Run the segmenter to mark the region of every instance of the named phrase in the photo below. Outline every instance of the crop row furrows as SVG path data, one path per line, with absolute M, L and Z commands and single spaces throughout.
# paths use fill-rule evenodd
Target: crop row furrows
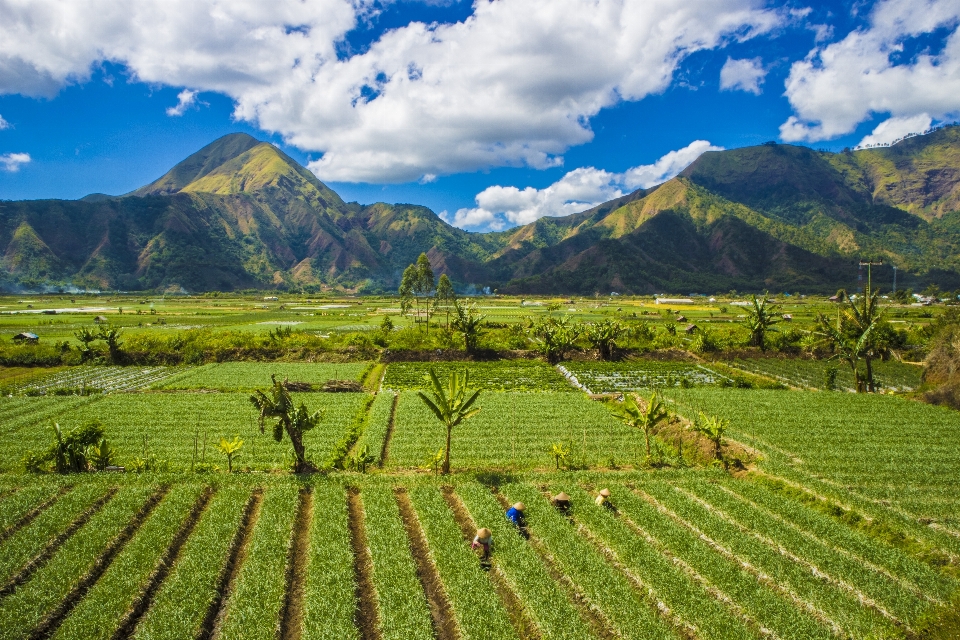
M 216 590 L 217 594 L 210 605 L 198 636 L 198 640 L 209 640 L 218 636 L 226 611 L 225 604 L 234 588 L 237 577 L 248 552 L 251 534 L 259 516 L 263 498 L 263 489 L 257 488 L 251 495 L 245 506 L 240 524 L 231 543 L 226 562 L 221 571 Z
M 496 552 L 492 558 L 492 564 L 524 605 L 526 612 L 544 637 L 559 640 L 579 640 L 586 637 L 604 636 L 601 632 L 591 630 L 592 620 L 582 603 L 571 597 L 572 593 L 530 543 L 528 537 L 521 534 L 504 516 L 503 506 L 489 488 L 477 482 L 468 482 L 458 485 L 456 494 L 473 523 L 482 523 L 492 530 L 496 545 Z
M 215 493 L 215 488 L 207 487 L 198 498 L 144 584 L 127 611 L 119 622 L 110 640 L 126 640 L 131 637 L 137 626 L 152 604 L 155 596 L 180 556 L 180 552 L 206 510 Z
M 733 600 L 733 610 L 742 609 L 746 612 L 744 618 L 756 620 L 756 625 L 762 635 L 773 635 L 783 638 L 801 637 L 812 638 L 826 638 L 832 635 L 822 622 L 803 612 L 802 607 L 786 595 L 758 582 L 756 575 L 746 570 L 731 558 L 723 555 L 693 532 L 668 517 L 626 487 L 615 487 L 619 516 L 651 537 L 651 546 L 675 557 L 678 562 L 688 566 L 706 581 L 705 586 L 714 585 Z
M 595 506 L 590 496 L 581 488 L 567 487 L 579 507 L 573 517 L 579 529 L 612 561 L 623 566 L 623 571 L 631 576 L 638 586 L 645 588 L 658 607 L 679 628 L 699 637 L 714 637 L 721 628 L 724 638 L 749 638 L 755 635 L 748 627 L 756 628 L 756 623 L 750 625 L 724 604 L 732 601 L 723 593 L 716 599 L 716 589 L 704 589 L 700 581 L 693 581 L 685 572 L 654 546 L 650 545 L 644 531 L 639 537 L 635 527 L 628 526 L 618 512 Z
M 754 630 L 760 635 L 776 640 L 780 637 L 772 630 L 767 628 L 760 622 L 743 606 L 682 558 L 674 553 L 671 549 L 636 522 L 620 512 L 618 519 L 645 543 L 672 563 L 692 581 L 701 587 L 706 593 L 729 609 L 736 616 L 741 619 L 746 626 Z
M 561 515 L 547 504 L 536 488 L 521 484 L 511 484 L 500 488 L 509 502 L 520 500 L 526 503 L 529 516 L 535 524 L 530 527 L 531 540 L 536 540 L 545 547 L 560 572 L 569 576 L 588 599 L 612 625 L 618 636 L 628 638 L 675 638 L 672 627 L 645 596 L 638 593 L 633 582 L 614 566 Z
M 102 553 L 86 573 L 60 602 L 29 635 L 30 640 L 38 640 L 51 636 L 65 619 L 93 586 L 110 567 L 114 560 L 151 514 L 169 491 L 169 486 L 163 486 L 152 494 L 122 531 L 106 545 Z
M 532 640 L 542 637 L 542 633 L 533 620 L 520 598 L 513 592 L 503 571 L 499 564 L 492 564 L 491 569 L 488 573 L 494 588 L 502 601 L 509 616 L 512 624 L 519 637 L 523 640 Z M 476 523 L 460 499 L 453 491 L 453 487 L 445 487 L 442 492 L 445 500 L 464 536 L 464 542 L 470 541 L 478 528 Z
M 457 629 L 449 598 L 445 590 L 437 569 L 431 557 L 428 544 L 423 531 L 405 488 L 398 488 L 395 494 L 402 522 L 407 534 L 416 567 L 417 575 L 423 588 L 430 610 L 436 640 L 457 640 L 460 636 Z
M 313 496 L 309 488 L 305 487 L 300 490 L 299 499 L 285 578 L 286 586 L 278 636 L 280 640 L 300 640 L 302 632 L 301 622 L 303 615 L 304 580 L 306 575 L 310 533 L 310 526 L 313 515 Z
M 637 488 L 631 488 L 637 495 L 646 501 L 660 513 L 688 530 L 709 547 L 755 577 L 762 585 L 784 596 L 794 604 L 831 629 L 834 635 L 841 636 L 845 634 L 840 625 L 823 611 L 813 604 L 805 600 L 794 591 L 746 559 L 736 554 L 728 548 L 709 536 L 696 525 L 673 512 L 651 495 Z
M 362 500 L 357 489 L 349 488 L 347 492 L 347 504 L 351 546 L 354 558 L 353 563 L 357 606 L 355 614 L 355 622 L 360 631 L 362 640 L 378 640 L 379 636 L 378 629 L 377 596 L 373 581 L 373 572 L 371 556 L 367 541 Z
M 107 492 L 93 503 L 61 532 L 48 542 L 43 549 L 15 574 L 7 582 L 0 590 L 0 598 L 6 597 L 15 591 L 18 586 L 24 584 L 36 570 L 42 567 L 69 538 L 99 512 L 118 491 L 117 487 L 111 487 Z
M 858 637 L 882 630 L 887 633 L 894 633 L 895 624 L 875 609 L 865 606 L 853 593 L 834 584 L 824 572 L 813 572 L 811 567 L 784 553 L 779 548 L 770 545 L 724 519 L 703 505 L 687 496 L 675 486 L 651 483 L 645 487 L 645 492 L 688 523 L 696 521 L 696 527 L 738 557 L 747 560 L 768 575 L 773 575 L 801 598 L 823 611 L 847 633 Z
M 62 496 L 73 487 L 68 486 L 64 486 L 47 499 L 31 509 L 16 521 L 0 532 L 0 545 L 17 532 L 31 523 L 44 511 L 53 505 Z
M 390 443 L 395 427 L 396 412 L 400 397 L 399 393 L 394 392 L 388 420 L 387 428 L 383 443 L 378 465 L 381 469 L 386 464 Z
M 900 587 L 912 593 L 914 597 L 936 604 L 944 604 L 945 600 L 937 596 L 928 594 L 929 585 L 922 586 L 916 581 L 894 573 L 887 568 L 876 563 L 864 554 L 855 552 L 843 547 L 838 546 L 835 542 L 825 539 L 771 509 L 752 500 L 746 496 L 726 486 L 716 484 L 716 488 L 724 492 L 733 498 L 747 505 L 795 533 L 844 556 L 854 562 L 859 563 L 871 571 L 882 575 L 889 580 L 897 583 Z
M 743 534 L 751 537 L 770 548 L 791 562 L 806 568 L 813 575 L 856 598 L 859 603 L 874 610 L 894 624 L 909 628 L 905 621 L 892 613 L 882 604 L 849 581 L 825 570 L 822 566 L 797 554 L 785 545 L 783 541 L 774 540 L 768 534 L 762 533 L 755 527 L 746 525 L 730 514 L 685 488 L 675 487 L 677 491 L 723 521 L 734 527 Z M 828 560 L 822 556 L 820 560 Z

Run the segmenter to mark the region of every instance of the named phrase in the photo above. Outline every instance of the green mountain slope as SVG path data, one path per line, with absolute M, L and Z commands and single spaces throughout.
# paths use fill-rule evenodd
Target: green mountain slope
M 128 289 L 158 288 L 176 284 L 192 290 L 315 286 L 394 291 L 404 268 L 423 252 L 460 287 L 485 286 L 513 292 L 562 293 L 751 290 L 827 291 L 855 284 L 857 259 L 879 257 L 898 266 L 900 282 L 912 287 L 933 281 L 945 288 L 960 287 L 960 127 L 949 127 L 890 147 L 832 154 L 801 147 L 772 144 L 705 154 L 678 176 L 657 187 L 638 191 L 569 217 L 540 219 L 526 226 L 495 233 L 471 233 L 452 227 L 427 208 L 410 204 L 348 204 L 315 176 L 273 146 L 241 133 L 223 137 L 184 160 L 156 181 L 121 198 L 95 194 L 78 201 L 0 201 L 0 253 L 7 287 L 67 284 Z

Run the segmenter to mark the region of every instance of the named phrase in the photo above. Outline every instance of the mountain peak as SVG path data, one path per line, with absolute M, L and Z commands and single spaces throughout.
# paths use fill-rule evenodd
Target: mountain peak
M 136 196 L 157 195 L 166 195 L 179 192 L 192 183 L 214 171 L 219 167 L 254 147 L 264 143 L 245 133 L 233 133 L 219 138 L 177 164 L 159 179 L 128 194 Z

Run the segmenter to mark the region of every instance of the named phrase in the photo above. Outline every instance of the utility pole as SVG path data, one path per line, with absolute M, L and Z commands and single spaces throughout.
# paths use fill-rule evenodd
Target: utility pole
M 860 267 L 864 266 L 868 266 L 868 275 L 866 291 L 866 297 L 868 300 L 870 296 L 871 286 L 871 266 L 882 266 L 882 259 L 878 261 L 864 261 L 862 259 L 859 263 Z

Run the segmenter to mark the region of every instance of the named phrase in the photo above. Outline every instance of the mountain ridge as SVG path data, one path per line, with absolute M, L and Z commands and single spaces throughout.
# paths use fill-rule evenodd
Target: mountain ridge
M 448 273 L 461 291 L 487 286 L 514 293 L 588 294 L 601 291 L 628 293 L 778 289 L 825 291 L 852 284 L 860 257 L 881 258 L 900 267 L 900 282 L 920 284 L 934 279 L 944 288 L 960 287 L 960 127 L 948 127 L 886 148 L 830 153 L 792 145 L 771 144 L 705 153 L 674 178 L 569 216 L 543 219 L 506 231 L 476 234 L 450 226 L 429 209 L 415 204 L 350 204 L 282 151 L 245 133 L 224 136 L 184 159 L 158 179 L 121 197 L 94 193 L 77 201 L 47 200 L 0 202 L 0 247 L 8 289 L 64 284 L 137 290 L 179 286 L 195 291 L 247 288 L 340 288 L 352 291 L 394 291 L 404 267 L 424 251 L 438 272 Z

